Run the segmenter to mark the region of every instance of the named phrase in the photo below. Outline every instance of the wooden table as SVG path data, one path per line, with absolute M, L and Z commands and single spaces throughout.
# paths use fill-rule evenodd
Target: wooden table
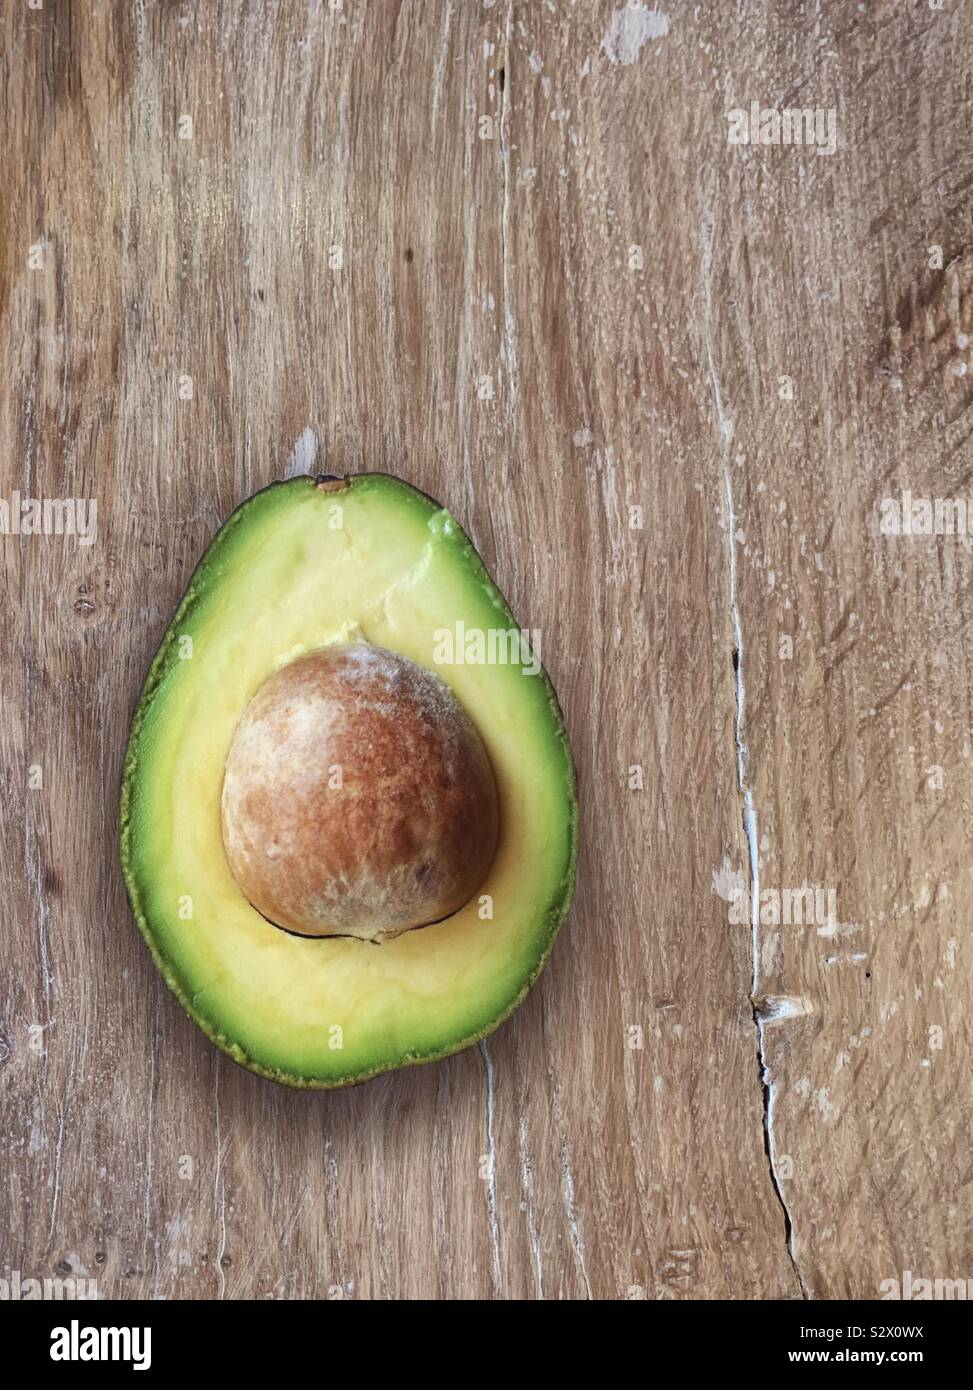
M 521 1298 L 874 1297 L 888 1278 L 970 1275 L 971 955 L 971 547 L 966 537 L 883 535 L 883 498 L 967 498 L 971 485 L 970 32 L 960 3 L 662 3 L 666 14 L 555 0 L 186 5 L 15 1 L 3 8 L 0 389 L 3 495 L 97 500 L 97 538 L 4 536 L 3 720 L 2 1204 L 0 1274 L 96 1276 L 104 1295 Z M 294 1094 L 243 1072 L 211 1047 L 164 988 L 132 923 L 118 870 L 115 823 L 126 726 L 147 664 L 202 548 L 241 498 L 287 471 L 396 472 L 446 503 L 467 528 L 523 625 L 538 628 L 579 762 L 584 839 L 576 902 L 545 975 L 518 1014 L 477 1050 L 339 1094 Z M 730 142 L 750 106 L 836 114 L 836 148 Z M 793 920 L 803 886 L 822 891 L 813 922 Z

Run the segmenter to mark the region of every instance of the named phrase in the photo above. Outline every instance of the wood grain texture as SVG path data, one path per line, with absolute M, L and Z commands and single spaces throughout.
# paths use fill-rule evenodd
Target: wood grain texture
M 970 380 L 955 369 L 970 322 L 968 97 L 973 49 L 958 6 L 663 3 L 667 23 L 603 4 L 511 3 L 80 4 L 10 2 L 1 17 L 0 494 L 97 500 L 97 539 L 3 536 L 2 711 L 5 943 L 0 980 L 0 1274 L 88 1273 L 106 1296 L 440 1298 L 874 1297 L 889 1276 L 967 1277 L 973 1253 L 969 1208 L 971 678 L 969 544 L 879 534 L 884 495 L 970 495 Z M 211 1048 L 164 988 L 130 919 L 116 859 L 117 791 L 128 721 L 147 663 L 204 546 L 235 504 L 289 468 L 393 471 L 443 501 L 462 521 L 523 625 L 538 629 L 578 760 L 583 823 L 578 895 L 547 970 L 519 1013 L 476 1050 L 333 1094 L 294 1094 L 242 1071 Z M 726 110 L 751 103 L 837 108 L 836 153 L 728 145 Z M 730 923 L 727 898 L 756 868 L 757 890 L 834 889 L 836 928 Z

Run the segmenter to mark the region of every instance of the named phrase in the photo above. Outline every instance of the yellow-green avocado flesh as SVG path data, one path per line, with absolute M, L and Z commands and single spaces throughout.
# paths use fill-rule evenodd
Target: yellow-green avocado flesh
M 516 1008 L 540 972 L 570 901 L 574 885 L 577 814 L 574 771 L 560 711 L 547 675 L 507 664 L 436 664 L 442 630 L 506 630 L 517 626 L 469 540 L 449 512 L 404 482 L 384 474 L 362 474 L 327 489 L 308 476 L 273 484 L 244 502 L 222 527 L 201 560 L 150 668 L 134 716 L 124 771 L 120 817 L 121 861 L 133 913 L 166 982 L 204 1032 L 235 1061 L 260 1074 L 294 1086 L 326 1088 L 359 1082 L 389 1069 L 445 1057 L 491 1032 Z M 473 719 L 490 756 L 500 799 L 500 844 L 492 867 L 476 898 L 449 919 L 377 945 L 345 937 L 309 939 L 285 933 L 266 921 L 242 895 L 225 860 L 220 815 L 223 769 L 236 723 L 256 690 L 272 672 L 302 653 L 348 637 L 390 648 L 440 675 Z M 492 919 L 481 917 L 482 896 L 492 899 Z

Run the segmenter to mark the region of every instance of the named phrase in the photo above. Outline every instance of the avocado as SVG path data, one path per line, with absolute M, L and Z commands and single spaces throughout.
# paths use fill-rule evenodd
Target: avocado
M 134 713 L 124 769 L 120 813 L 121 865 L 134 917 L 167 984 L 210 1039 L 243 1067 L 293 1087 L 328 1088 L 360 1082 L 390 1069 L 447 1057 L 493 1031 L 520 1004 L 547 959 L 574 887 L 577 827 L 575 773 L 559 706 L 546 673 L 462 529 L 446 509 L 398 478 L 371 472 L 342 479 L 301 477 L 273 484 L 246 500 L 226 521 L 202 557 L 150 668 Z

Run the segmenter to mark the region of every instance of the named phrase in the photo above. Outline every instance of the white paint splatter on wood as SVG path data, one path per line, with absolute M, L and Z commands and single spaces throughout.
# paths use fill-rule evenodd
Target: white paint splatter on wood
M 288 458 L 284 473 L 285 479 L 306 475 L 314 471 L 318 452 L 319 444 L 317 435 L 310 427 L 306 427 L 296 441 Z
M 614 12 L 602 42 L 602 48 L 611 63 L 629 66 L 635 63 L 644 45 L 650 40 L 665 37 L 669 31 L 669 19 L 666 14 L 637 5 L 628 5 Z

